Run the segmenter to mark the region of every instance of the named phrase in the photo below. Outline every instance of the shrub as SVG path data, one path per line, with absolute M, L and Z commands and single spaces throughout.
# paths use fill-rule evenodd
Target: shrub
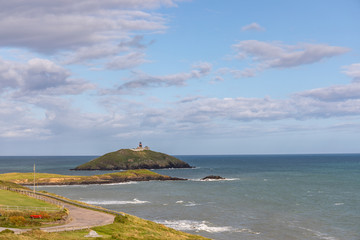
M 50 217 L 49 213 L 44 211 L 40 211 L 38 214 L 42 216 L 43 219 L 49 219 Z M 51 214 L 54 215 L 56 214 Z
M 15 225 L 16 226 L 24 226 L 26 222 L 26 219 L 22 216 L 11 216 L 10 218 L 9 216 L 9 221 L 10 223 Z
M 14 231 L 13 231 L 9 229 L 6 229 L 2 231 L 1 230 L 0 234 L 5 234 L 10 233 L 14 234 Z
M 114 218 L 114 222 L 121 223 L 125 223 L 127 221 L 127 217 L 122 215 L 116 215 L 115 220 Z

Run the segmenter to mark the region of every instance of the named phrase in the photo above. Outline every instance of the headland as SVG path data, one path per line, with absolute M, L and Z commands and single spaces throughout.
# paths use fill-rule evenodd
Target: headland
M 156 180 L 165 181 L 170 180 L 174 181 L 179 180 L 186 180 L 186 179 L 171 177 L 166 175 L 162 175 L 145 169 L 141 169 L 137 170 L 130 170 L 126 171 L 103 174 L 99 175 L 85 176 L 61 175 L 57 174 L 41 173 L 36 173 L 36 185 L 75 185 L 98 184 L 105 184 L 126 182 L 135 181 L 147 181 Z M 34 173 L 6 173 L 4 174 L 0 174 L 0 180 L 7 181 L 25 186 L 34 184 Z

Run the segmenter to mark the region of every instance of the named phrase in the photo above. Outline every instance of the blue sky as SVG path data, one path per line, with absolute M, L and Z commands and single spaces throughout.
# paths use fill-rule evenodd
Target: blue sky
M 359 0 L 335 1 L 230 1 L 199 0 L 187 1 L 165 0 L 110 0 L 48 1 L 44 0 L 28 1 L 15 0 L 0 3 L 0 155 L 97 155 L 123 148 L 135 147 L 140 140 L 154 150 L 174 154 L 215 154 L 360 153 L 360 118 L 360 4 Z

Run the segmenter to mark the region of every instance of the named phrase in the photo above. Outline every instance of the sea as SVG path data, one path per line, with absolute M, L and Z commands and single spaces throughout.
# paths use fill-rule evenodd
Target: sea
M 191 169 L 166 169 L 153 171 L 163 174 L 188 179 L 188 181 L 163 181 L 135 182 L 101 185 L 46 186 L 40 186 L 36 189 L 55 193 L 73 199 L 138 216 L 183 231 L 204 236 L 212 239 L 227 240 L 360 240 L 360 154 L 317 154 L 313 155 L 186 155 L 175 156 L 195 167 Z M 97 157 L 95 156 L 31 156 L 11 157 L 1 156 L 0 161 L 0 173 L 13 172 L 32 172 L 35 162 L 37 172 L 42 172 L 72 175 L 90 175 L 106 173 L 111 171 L 72 171 L 68 170 Z M 200 179 L 209 175 L 220 175 L 226 180 L 204 181 Z

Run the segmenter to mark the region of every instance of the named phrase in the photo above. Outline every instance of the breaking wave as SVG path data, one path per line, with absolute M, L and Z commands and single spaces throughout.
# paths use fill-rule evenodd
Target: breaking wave
M 238 229 L 228 226 L 214 226 L 210 223 L 206 221 L 201 221 L 181 220 L 165 220 L 161 221 L 156 221 L 156 222 L 181 231 L 194 231 L 198 232 L 203 231 L 211 233 L 232 232 L 244 232 L 254 234 L 260 234 L 259 232 L 255 232 L 249 229 Z
M 175 204 L 184 204 L 184 206 L 191 207 L 200 205 L 202 205 L 194 202 L 192 202 L 190 201 L 186 203 L 184 201 L 180 200 L 175 202 L 177 203 Z
M 214 182 L 229 181 L 237 181 L 241 179 L 239 178 L 227 178 L 225 179 L 208 179 L 204 180 L 200 179 L 189 179 L 190 181 L 194 181 L 209 182 Z
M 145 201 L 139 200 L 135 198 L 133 200 L 127 201 L 107 200 L 95 201 L 88 200 L 90 201 L 82 201 L 89 204 L 98 205 L 117 205 L 134 204 L 142 204 L 149 203 L 149 201 Z

